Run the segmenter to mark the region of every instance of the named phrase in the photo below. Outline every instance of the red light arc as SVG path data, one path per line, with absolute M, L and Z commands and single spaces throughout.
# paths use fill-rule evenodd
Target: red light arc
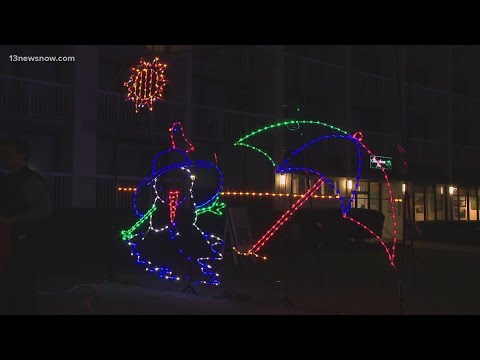
M 317 182 L 308 192 L 280 217 L 277 221 L 250 249 L 245 252 L 241 252 L 237 249 L 234 249 L 238 254 L 246 256 L 251 255 L 262 258 L 266 260 L 266 258 L 258 255 L 258 252 L 274 235 L 287 221 L 291 219 L 295 212 L 299 210 L 304 205 L 308 199 L 312 197 L 324 181 L 324 178 L 320 178 Z M 393 244 L 391 248 L 388 247 L 382 237 L 357 220 L 347 216 L 347 211 L 343 214 L 344 218 L 352 222 L 361 227 L 368 232 L 378 240 L 384 248 L 387 254 L 390 263 L 395 269 L 395 265 L 397 234 L 397 221 L 394 209 L 394 201 L 392 189 L 389 179 L 384 167 L 380 164 L 381 170 L 385 179 L 389 194 L 389 199 L 391 210 L 391 214 L 393 222 Z M 356 132 L 351 138 L 357 141 L 360 146 L 377 161 L 377 157 L 363 142 L 364 137 L 362 132 Z M 257 131 L 243 138 L 240 142 L 254 134 L 289 123 L 287 122 L 275 125 L 271 125 Z M 317 124 L 325 126 L 340 132 L 346 134 L 343 130 L 321 123 Z M 311 121 L 298 121 L 298 123 L 316 123 Z M 258 148 L 252 147 L 261 153 L 263 153 Z M 264 153 L 264 155 L 269 156 Z

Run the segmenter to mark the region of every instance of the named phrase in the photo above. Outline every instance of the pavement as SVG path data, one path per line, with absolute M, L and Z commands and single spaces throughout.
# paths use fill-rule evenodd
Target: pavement
M 389 265 L 384 250 L 376 243 L 363 248 L 343 249 L 324 249 L 320 251 L 307 251 L 291 252 L 285 257 L 277 257 L 266 263 L 244 263 L 241 267 L 226 266 L 223 272 L 223 284 L 219 287 L 200 286 L 196 288 L 197 295 L 181 292 L 186 284 L 155 279 L 135 266 L 112 269 L 104 265 L 81 263 L 56 264 L 43 274 L 40 280 L 39 314 L 98 314 L 225 315 L 363 315 L 395 315 L 400 313 L 399 281 L 403 267 L 406 281 L 406 314 L 480 314 L 480 283 L 477 278 L 480 271 L 480 247 L 416 241 L 413 252 L 408 247 L 403 258 L 400 245 L 398 249 L 397 270 Z M 290 300 L 293 306 L 286 306 L 285 299 Z
M 364 315 L 395 315 L 400 313 L 399 281 L 403 266 L 406 283 L 406 314 L 480 314 L 480 247 L 443 244 L 425 241 L 416 241 L 413 253 L 408 247 L 403 257 L 399 248 L 396 270 L 388 264 L 385 253 L 379 245 L 373 245 L 359 249 L 324 249 L 320 251 L 302 251 L 275 258 L 266 263 L 247 263 L 240 267 L 226 266 L 223 273 L 223 287 L 197 287 L 197 295 L 181 292 L 185 285 L 151 278 L 135 266 L 114 268 L 104 265 L 80 263 L 58 263 L 43 272 L 40 279 L 39 314 L 108 314 L 215 315 Z M 287 297 L 295 306 L 278 306 Z
M 116 283 L 107 283 L 100 287 L 85 288 L 73 295 L 59 294 L 42 294 L 40 305 L 42 314 L 52 314 L 133 315 L 289 315 L 303 315 L 312 313 L 300 308 L 290 308 L 258 304 L 236 298 L 218 298 L 210 296 L 189 294 L 179 291 L 163 290 Z

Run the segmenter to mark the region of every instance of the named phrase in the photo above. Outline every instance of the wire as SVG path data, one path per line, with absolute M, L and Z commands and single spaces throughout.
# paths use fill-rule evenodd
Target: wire
M 405 49 L 402 49 L 402 61 L 400 61 L 399 46 L 394 46 L 394 53 L 396 64 L 397 85 L 400 104 L 400 112 L 402 124 L 402 140 L 404 152 L 401 152 L 404 164 L 403 168 L 404 182 L 407 186 L 404 196 L 403 207 L 403 231 L 402 254 L 402 263 L 399 280 L 400 304 L 400 313 L 403 315 L 406 311 L 405 279 L 406 265 L 406 238 L 409 237 L 411 249 L 412 279 L 414 290 L 416 286 L 416 280 L 415 257 L 413 240 L 411 228 L 412 226 L 412 218 L 410 208 L 410 192 L 408 188 L 408 166 L 407 160 L 408 152 L 408 131 L 405 107 L 406 109 L 405 73 L 406 69 L 405 60 Z
M 51 291 L 46 291 L 40 292 L 38 293 L 42 295 L 46 295 L 65 294 L 70 293 L 80 288 L 87 287 L 92 287 L 97 289 L 98 290 L 102 289 L 107 282 L 109 282 L 109 280 L 105 280 L 103 283 L 99 284 L 88 283 L 84 284 L 80 284 L 73 287 L 67 290 L 55 291 L 57 292 Z
M 93 309 L 93 300 L 95 300 L 102 294 L 102 290 L 104 286 L 110 280 L 106 280 L 100 284 L 96 284 L 90 283 L 77 285 L 67 290 L 60 291 L 54 292 L 49 292 L 45 291 L 43 292 L 39 292 L 39 294 L 44 295 L 53 295 L 68 294 L 73 292 L 81 288 L 88 287 L 92 287 L 96 289 L 97 293 L 93 297 L 89 295 L 84 295 L 82 302 L 82 308 L 79 313 L 91 313 Z

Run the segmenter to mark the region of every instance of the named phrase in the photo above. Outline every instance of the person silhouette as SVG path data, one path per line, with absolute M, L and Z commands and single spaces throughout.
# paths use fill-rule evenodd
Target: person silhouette
M 45 184 L 40 175 L 28 167 L 28 162 L 31 151 L 30 145 L 22 138 L 10 138 L 0 144 L 1 159 L 4 165 L 9 172 L 7 176 L 3 178 L 2 192 L 0 202 L 0 227 L 3 227 L 3 237 L 10 235 L 11 245 L 11 256 L 3 272 L 0 280 L 2 289 L 2 294 L 9 314 L 34 314 L 36 309 L 35 273 L 34 268 L 36 245 L 38 241 L 38 228 L 51 213 L 49 197 Z

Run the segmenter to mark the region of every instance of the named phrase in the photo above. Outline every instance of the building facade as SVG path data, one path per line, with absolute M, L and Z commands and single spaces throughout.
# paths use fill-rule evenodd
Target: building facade
M 55 207 L 128 207 L 132 203 L 128 191 L 118 191 L 118 187 L 130 189 L 148 173 L 153 155 L 168 143 L 168 127 L 180 120 L 202 157 L 211 159 L 218 155 L 223 172 L 226 192 L 267 192 L 285 195 L 284 199 L 271 200 L 275 207 L 290 206 L 285 194 L 303 194 L 313 180 L 304 174 L 275 174 L 264 157 L 247 149 L 232 146 L 236 140 L 258 128 L 287 119 L 318 120 L 346 130 L 351 135 L 361 130 L 366 144 L 378 155 L 391 158 L 393 166 L 388 172 L 392 185 L 395 212 L 402 217 L 402 200 L 405 187 L 402 148 L 406 150 L 413 217 L 418 221 L 450 220 L 479 221 L 480 171 L 480 71 L 476 65 L 480 59 L 480 47 L 447 45 L 278 45 L 272 46 L 226 45 L 57 46 L 2 46 L 0 69 L 0 116 L 2 136 L 21 131 L 34 145 L 33 166 L 47 176 Z M 168 64 L 165 101 L 156 103 L 154 110 L 135 113 L 133 103 L 125 101 L 126 90 L 123 86 L 129 75 L 129 69 L 142 57 L 152 60 L 156 55 Z M 356 149 L 338 142 L 326 141 L 310 156 L 310 166 L 318 166 L 334 183 L 342 196 L 350 196 L 358 174 Z M 352 195 L 354 207 L 379 210 L 387 215 L 390 211 L 386 183 L 381 171 L 369 166 L 369 158 L 364 153 L 358 191 Z M 261 144 L 279 162 L 303 141 L 322 134 L 322 130 L 283 128 Z M 311 206 L 338 206 L 337 195 L 329 185 L 323 185 Z M 12 56 L 73 56 L 75 61 L 56 62 L 12 61 Z

